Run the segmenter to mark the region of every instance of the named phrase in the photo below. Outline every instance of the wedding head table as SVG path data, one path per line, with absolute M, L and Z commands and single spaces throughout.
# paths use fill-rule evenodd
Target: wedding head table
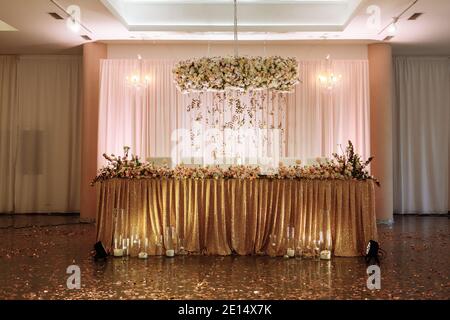
M 368 240 L 377 239 L 374 190 L 375 186 L 374 180 L 304 179 L 271 179 L 262 177 L 257 179 L 235 179 L 231 178 L 193 179 L 160 178 L 126 179 L 116 178 L 98 182 L 97 239 L 111 250 L 117 245 L 117 216 L 113 213 L 119 210 L 122 214 L 120 241 L 127 237 L 145 239 L 147 255 L 158 254 L 157 248 L 168 229 L 175 230 L 177 239 L 181 241 L 185 250 L 191 253 L 215 255 L 225 255 L 236 254 L 242 255 L 261 254 L 284 255 L 286 251 L 286 238 L 291 237 L 296 246 L 309 247 L 313 241 L 323 241 L 334 256 L 359 256 L 364 254 Z M 288 227 L 293 230 L 291 234 L 287 234 Z

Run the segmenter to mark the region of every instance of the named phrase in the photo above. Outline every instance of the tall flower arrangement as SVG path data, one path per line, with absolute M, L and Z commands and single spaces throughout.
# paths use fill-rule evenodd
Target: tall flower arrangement
M 333 156 L 338 165 L 341 170 L 341 174 L 346 176 L 350 176 L 355 179 L 360 180 L 364 180 L 371 179 L 375 181 L 379 185 L 381 185 L 379 181 L 369 174 L 369 172 L 367 168 L 373 160 L 375 158 L 372 156 L 365 161 L 362 160 L 360 155 L 355 152 L 353 144 L 351 141 L 349 141 L 345 151 L 342 155 L 336 154 L 338 153 L 333 153 Z

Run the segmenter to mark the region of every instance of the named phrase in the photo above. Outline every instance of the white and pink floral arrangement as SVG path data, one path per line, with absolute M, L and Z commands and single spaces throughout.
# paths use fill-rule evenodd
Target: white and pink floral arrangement
M 91 184 L 117 178 L 126 179 L 149 179 L 154 178 L 193 179 L 249 179 L 251 180 L 260 178 L 281 179 L 356 180 L 373 180 L 379 186 L 379 181 L 369 174 L 367 167 L 373 159 L 372 157 L 365 161 L 361 160 L 360 155 L 356 154 L 353 145 L 350 140 L 344 153 L 340 155 L 334 153 L 332 158 L 313 165 L 303 166 L 299 160 L 292 166 L 285 166 L 280 162 L 278 172 L 270 175 L 262 175 L 259 166 L 241 165 L 232 165 L 227 168 L 222 168 L 218 166 L 194 167 L 188 167 L 181 164 L 172 169 L 166 165 L 160 166 L 156 166 L 151 163 L 147 163 L 141 162 L 138 156 L 134 155 L 129 156 L 130 147 L 124 147 L 124 154 L 121 158 L 120 156 L 102 154 L 109 163 L 100 169 L 97 176 L 93 180 Z
M 278 56 L 262 57 L 247 57 L 243 56 L 231 57 L 206 57 L 182 61 L 177 64 L 173 70 L 174 80 L 179 90 L 183 92 L 208 91 L 224 91 L 228 89 L 237 89 L 245 91 L 251 90 L 266 89 L 277 91 L 286 92 L 292 91 L 294 87 L 299 81 L 298 63 L 296 58 L 286 58 Z

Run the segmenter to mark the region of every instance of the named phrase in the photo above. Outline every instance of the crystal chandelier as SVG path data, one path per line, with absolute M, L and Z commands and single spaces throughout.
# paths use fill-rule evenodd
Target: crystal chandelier
M 137 89 L 146 88 L 149 84 L 151 79 L 149 75 L 145 73 L 143 62 L 141 55 L 138 55 L 139 64 L 138 71 L 138 72 L 126 77 L 126 79 L 127 85 L 133 88 Z
M 327 55 L 326 60 L 326 66 L 327 70 L 326 71 L 319 74 L 318 79 L 320 86 L 328 90 L 332 90 L 338 84 L 342 77 L 343 76 L 339 74 L 335 74 L 332 69 L 332 63 L 330 57 L 330 55 Z

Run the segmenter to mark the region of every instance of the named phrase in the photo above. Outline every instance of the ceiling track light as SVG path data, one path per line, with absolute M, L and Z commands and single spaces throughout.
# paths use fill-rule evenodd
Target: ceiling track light
M 396 32 L 397 32 L 397 28 L 396 24 L 398 20 L 398 18 L 396 17 L 394 17 L 392 23 L 388 26 L 387 30 L 388 36 L 395 36 Z
M 410 3 L 408 7 L 403 10 L 400 14 L 392 18 L 392 21 L 381 30 L 378 34 L 379 35 L 386 31 L 388 32 L 388 37 L 392 37 L 391 38 L 396 34 L 397 30 L 397 25 L 396 25 L 398 21 L 402 16 L 403 15 L 419 1 L 420 0 L 415 0 L 411 3 Z
M 57 2 L 55 0 L 51 0 L 49 1 L 59 9 L 64 12 L 67 17 L 68 21 L 68 25 L 70 29 L 74 32 L 79 32 L 80 28 L 82 28 L 88 32 L 88 33 L 93 34 L 93 32 L 88 28 L 67 9 L 62 6 Z

